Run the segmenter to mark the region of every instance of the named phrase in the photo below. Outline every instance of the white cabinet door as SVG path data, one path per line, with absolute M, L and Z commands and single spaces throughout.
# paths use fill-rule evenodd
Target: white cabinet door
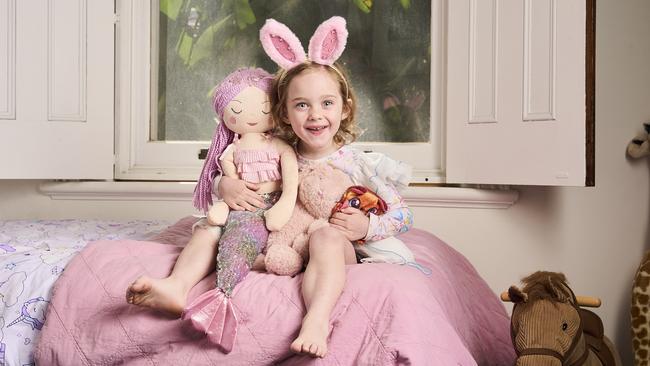
M 589 0 L 576 1 L 554 0 L 448 0 L 447 150 L 447 183 L 527 184 L 538 185 L 569 185 L 576 186 L 593 185 L 593 40 L 592 35 L 594 3 Z M 588 69 L 591 75 L 586 77 Z
M 114 121 L 114 2 L 109 0 L 0 0 L 0 179 L 113 179 Z

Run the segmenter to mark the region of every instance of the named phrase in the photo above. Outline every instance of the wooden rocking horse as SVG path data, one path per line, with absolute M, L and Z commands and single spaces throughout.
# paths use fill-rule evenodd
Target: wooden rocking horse
M 511 320 L 511 332 L 512 340 L 517 356 L 516 366 L 534 365 L 539 366 L 597 366 L 617 366 L 621 364 L 614 346 L 604 334 L 602 320 L 594 313 L 579 306 L 587 306 L 596 307 L 601 305 L 598 298 L 576 296 L 567 284 L 565 276 L 560 273 L 538 271 L 522 280 L 524 286 L 522 290 L 513 285 L 501 295 L 501 300 L 514 302 Z

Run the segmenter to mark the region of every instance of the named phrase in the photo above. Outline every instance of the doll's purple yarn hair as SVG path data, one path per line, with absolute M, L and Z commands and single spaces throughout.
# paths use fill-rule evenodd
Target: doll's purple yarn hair
M 194 191 L 193 204 L 199 211 L 206 212 L 213 203 L 212 198 L 213 181 L 216 175 L 222 172 L 219 159 L 226 147 L 234 141 L 235 133 L 227 128 L 223 120 L 224 111 L 226 107 L 231 100 L 249 86 L 256 87 L 268 94 L 272 91 L 272 75 L 266 71 L 260 68 L 241 68 L 230 74 L 215 88 L 213 99 L 213 107 L 218 117 L 220 122 L 215 132 L 200 176 Z

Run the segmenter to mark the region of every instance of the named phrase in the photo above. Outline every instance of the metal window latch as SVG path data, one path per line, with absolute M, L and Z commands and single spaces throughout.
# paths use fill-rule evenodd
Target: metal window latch
M 197 157 L 198 157 L 199 160 L 205 160 L 207 156 L 208 150 L 209 149 L 200 149 L 200 150 Z

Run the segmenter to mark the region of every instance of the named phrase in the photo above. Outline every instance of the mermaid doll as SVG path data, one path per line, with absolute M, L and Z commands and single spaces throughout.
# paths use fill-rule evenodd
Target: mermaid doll
M 246 277 L 258 255 L 264 250 L 269 232 L 279 230 L 288 220 L 295 204 L 298 180 L 297 164 L 294 150 L 285 142 L 268 134 L 273 127 L 269 94 L 272 83 L 272 75 L 261 69 L 246 68 L 238 70 L 231 74 L 215 89 L 213 107 L 220 121 L 208 152 L 200 178 L 195 189 L 193 202 L 196 208 L 208 214 L 194 225 L 221 233 L 218 245 L 216 287 L 200 296 L 184 309 L 182 318 L 190 321 L 195 328 L 205 332 L 210 340 L 227 352 L 231 351 L 237 332 L 237 318 L 230 300 L 236 285 Z M 225 202 L 212 202 L 213 181 L 220 174 L 259 184 L 259 192 L 267 207 L 256 211 L 230 211 Z

